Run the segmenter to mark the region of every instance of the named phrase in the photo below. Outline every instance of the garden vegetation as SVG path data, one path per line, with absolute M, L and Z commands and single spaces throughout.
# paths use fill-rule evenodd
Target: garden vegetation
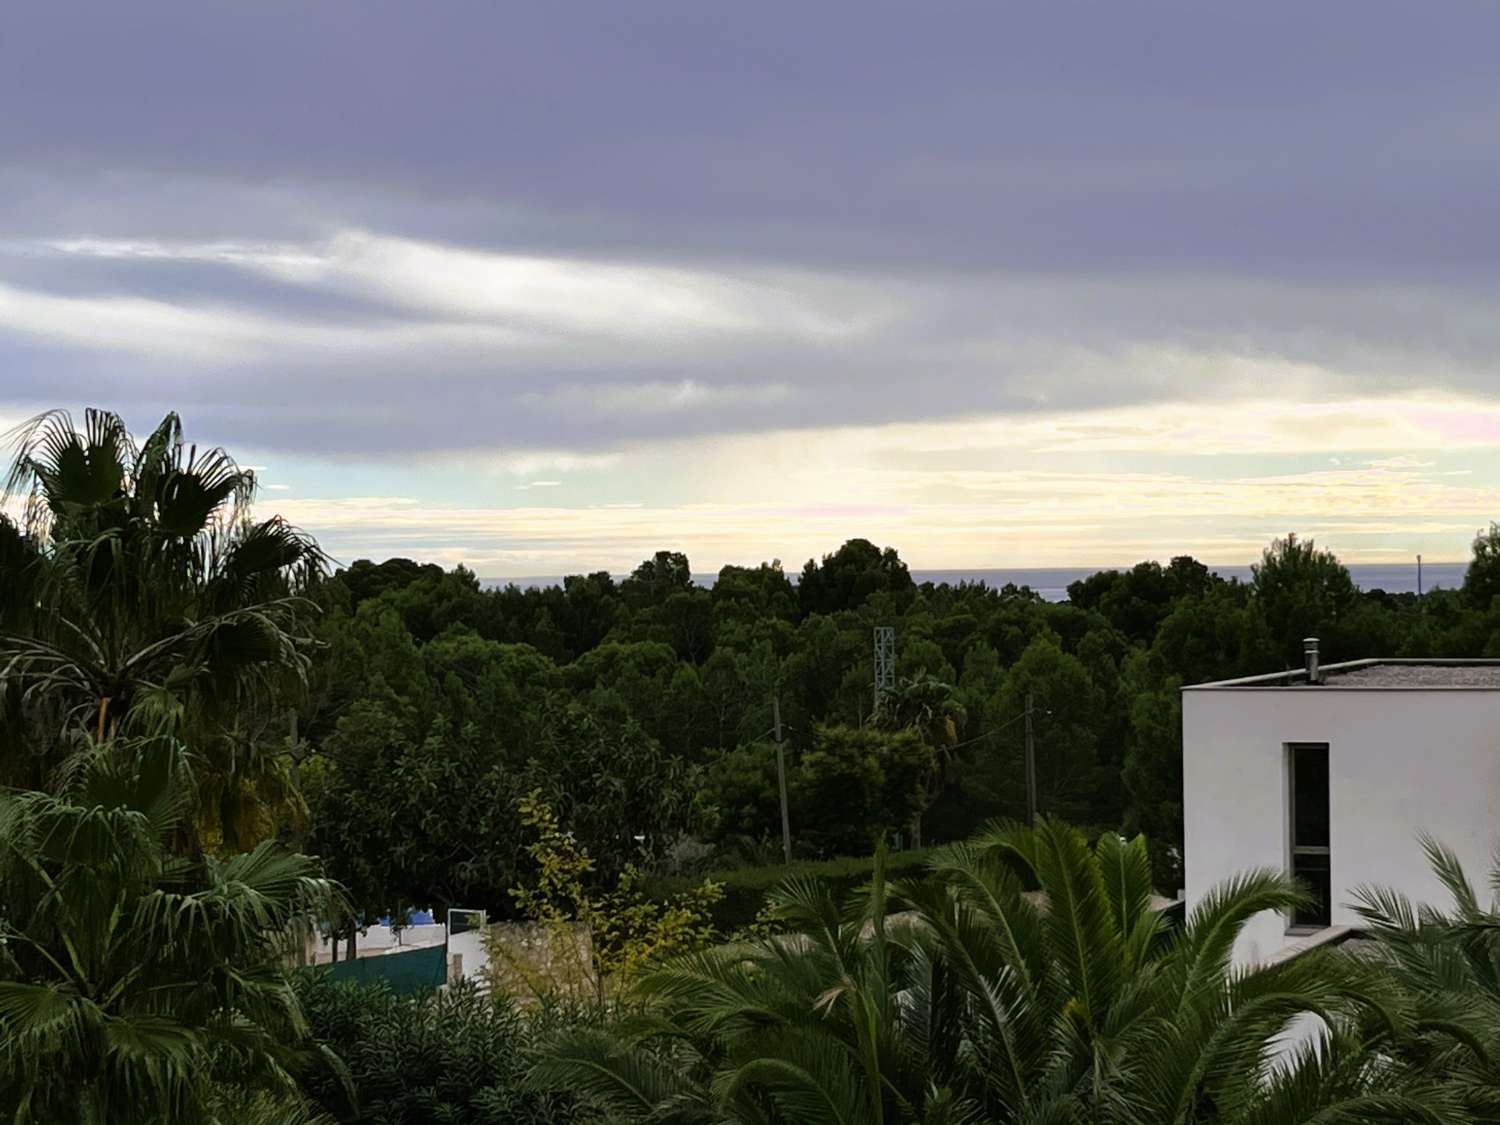
M 1500 917 L 1436 840 L 1425 845 L 1453 905 L 1410 904 L 1376 886 L 1359 892 L 1367 938 L 1252 972 L 1233 969 L 1229 951 L 1251 915 L 1294 907 L 1302 892 L 1277 872 L 1245 872 L 1179 919 L 1163 909 L 1181 874 L 1180 686 L 1296 664 L 1303 633 L 1320 634 L 1326 656 L 1500 656 L 1500 529 L 1481 533 L 1465 588 L 1417 597 L 1358 591 L 1337 559 L 1292 535 L 1269 545 L 1250 582 L 1223 581 L 1190 557 L 1092 575 L 1054 605 L 1026 588 L 916 584 L 895 551 L 856 539 L 790 577 L 777 562 L 725 569 L 704 588 L 680 553 L 662 550 L 626 576 L 577 575 L 550 589 L 485 588 L 472 573 L 395 559 L 335 566 L 305 534 L 254 508 L 255 477 L 224 451 L 191 446 L 174 415 L 138 441 L 113 414 L 46 414 L 14 433 L 0 525 L 0 1113 L 19 1125 L 312 1122 L 1093 1123 L 1097 1124 L 1500 1121 Z M 556 990 L 544 974 L 510 997 L 502 979 L 404 998 L 297 967 L 311 930 L 351 936 L 383 914 L 452 906 L 579 937 L 588 989 Z M 874 699 L 870 633 L 887 624 L 897 632 L 897 686 Z M 1031 702 L 1043 819 L 1026 830 L 1022 736 Z M 794 863 L 783 863 L 776 735 L 781 734 Z

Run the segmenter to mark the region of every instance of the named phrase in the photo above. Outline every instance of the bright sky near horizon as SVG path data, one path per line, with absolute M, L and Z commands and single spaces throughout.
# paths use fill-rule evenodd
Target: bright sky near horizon
M 404 554 L 501 576 L 629 567 L 656 548 L 686 549 L 698 571 L 781 556 L 790 567 L 857 534 L 894 546 L 917 568 L 1109 564 L 1188 552 L 1213 563 L 1247 563 L 1272 536 L 1296 529 L 1354 562 L 1465 558 L 1475 529 L 1500 515 L 1500 145 L 1499 7 L 1462 0 L 1440 10 L 1382 0 L 1208 5 L 1186 1 L 698 3 L 139 3 L 29 5 L 1 38 L 0 249 L 0 430 L 48 406 L 106 405 L 143 430 L 174 408 L 199 443 L 221 443 L 262 472 L 262 504 L 312 531 L 339 560 Z

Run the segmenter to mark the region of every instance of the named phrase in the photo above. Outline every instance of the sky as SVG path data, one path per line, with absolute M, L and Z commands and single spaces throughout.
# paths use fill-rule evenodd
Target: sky
M 1484 3 L 946 2 L 350 2 L 164 3 L 27 5 L 0 42 L 0 431 L 48 407 L 106 406 L 143 432 L 173 409 L 199 444 L 222 444 L 260 472 L 260 508 L 306 528 L 340 561 L 403 555 L 506 577 L 628 567 L 659 548 L 686 550 L 696 571 L 781 557 L 791 568 L 857 534 L 896 547 L 915 568 L 1108 565 L 1189 552 L 1211 563 L 1248 563 L 1272 536 L 1296 530 L 1354 562 L 1465 558 L 1475 530 L 1500 516 L 1500 67 L 1500 6 Z

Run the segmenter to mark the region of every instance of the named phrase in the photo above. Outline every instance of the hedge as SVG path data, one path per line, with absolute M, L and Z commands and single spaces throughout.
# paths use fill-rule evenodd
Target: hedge
M 698 885 L 706 878 L 723 885 L 723 897 L 714 910 L 714 921 L 717 928 L 726 933 L 748 926 L 762 909 L 768 894 L 782 882 L 792 877 L 816 879 L 830 889 L 836 899 L 841 900 L 868 883 L 873 872 L 874 857 L 851 858 L 817 861 L 802 861 L 791 864 L 736 868 L 711 872 L 705 876 L 661 878 L 650 881 L 644 889 L 653 898 L 660 899 Z M 886 859 L 887 876 L 910 876 L 920 871 L 932 854 L 931 848 L 890 853 Z
M 320 970 L 303 970 L 294 977 L 298 997 L 317 1048 L 306 1052 L 300 1084 L 332 1121 L 357 1125 L 429 1125 L 434 1122 L 468 1125 L 572 1125 L 596 1120 L 569 1091 L 539 1087 L 527 1078 L 542 1043 L 555 1031 L 597 1027 L 602 1017 L 592 1012 L 545 1008 L 523 1013 L 504 999 L 481 993 L 469 980 L 440 991 L 404 997 L 394 995 L 386 983 L 337 983 Z

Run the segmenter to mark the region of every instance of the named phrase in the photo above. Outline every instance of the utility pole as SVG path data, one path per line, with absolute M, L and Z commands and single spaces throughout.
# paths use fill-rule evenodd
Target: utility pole
M 1422 554 L 1417 554 L 1417 594 L 1420 599 L 1423 595 L 1423 583 Z
M 1028 692 L 1025 698 L 1025 770 L 1027 794 L 1027 827 L 1035 827 L 1037 816 L 1037 781 L 1033 718 L 1033 695 Z
M 290 712 L 289 723 L 289 741 L 293 780 L 300 785 L 300 766 L 302 759 L 300 747 L 298 713 L 294 707 Z
M 791 863 L 791 839 L 789 819 L 788 799 L 779 697 L 778 692 L 773 698 L 773 718 L 779 791 L 784 861 L 789 867 Z

